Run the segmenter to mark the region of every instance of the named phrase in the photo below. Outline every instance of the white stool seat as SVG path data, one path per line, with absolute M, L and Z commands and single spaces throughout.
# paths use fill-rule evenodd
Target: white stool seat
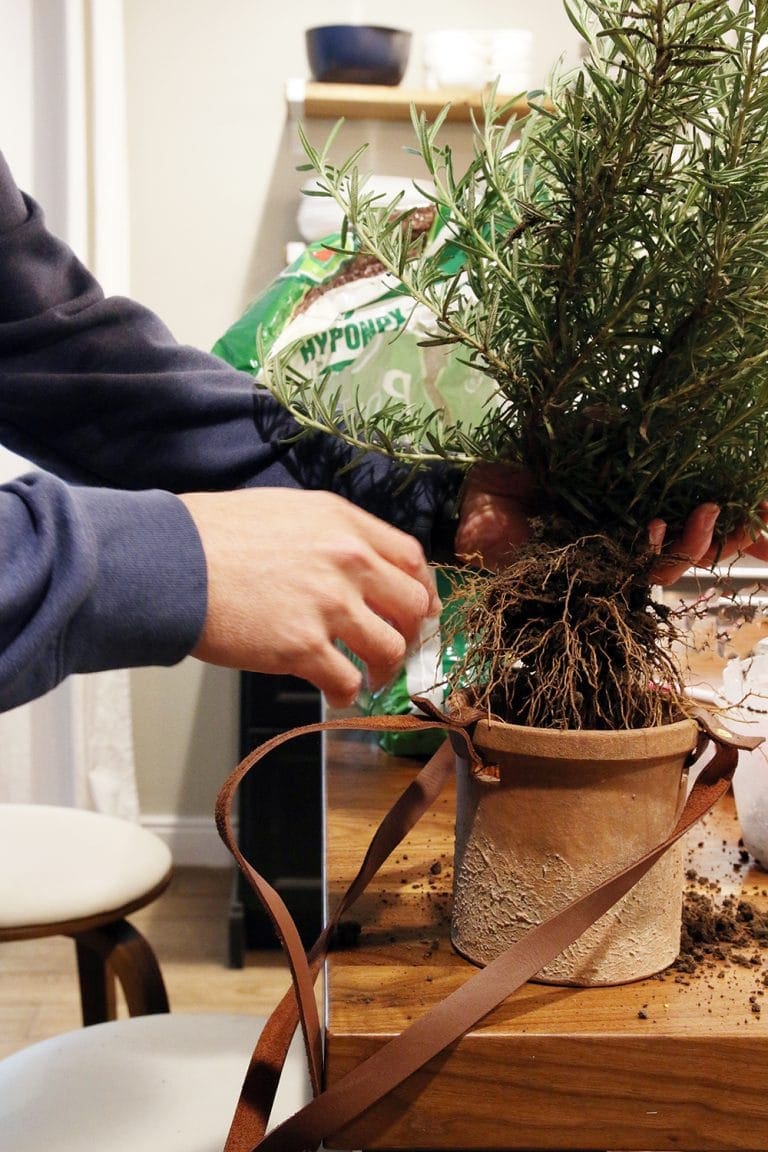
M 116 1018 L 115 979 L 121 983 L 130 1016 L 168 1011 L 168 1000 L 161 971 L 151 946 L 125 917 L 159 897 L 172 877 L 172 856 L 160 838 L 131 822 L 93 812 L 71 808 L 42 805 L 0 804 L 0 943 L 62 934 L 71 937 L 75 943 L 84 1025 L 91 1025 Z
M 172 863 L 170 850 L 157 836 L 128 821 L 85 810 L 32 804 L 0 804 L 0 930 L 31 928 L 131 911 L 149 902 L 168 880 Z
M 253 1049 L 264 1024 L 262 1017 L 225 1015 L 170 1015 L 143 1016 L 97 1025 L 43 1041 L 0 1061 L 0 1152 L 37 1152 L 49 1148 L 62 1152 L 221 1152 Z M 290 1115 L 311 1097 L 301 1038 L 294 1037 L 273 1112 L 273 1123 Z

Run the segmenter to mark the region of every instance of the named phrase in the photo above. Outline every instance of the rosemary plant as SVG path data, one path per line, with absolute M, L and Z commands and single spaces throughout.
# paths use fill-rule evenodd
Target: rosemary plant
M 579 72 L 554 79 L 550 93 L 529 97 L 530 113 L 521 121 L 507 118 L 492 94 L 474 129 L 474 159 L 465 172 L 455 172 L 450 148 L 440 142 L 446 110 L 432 123 L 413 113 L 417 147 L 436 192 L 429 193 L 442 226 L 442 243 L 412 233 L 407 214 L 370 192 L 360 168 L 362 149 L 339 166 L 329 159 L 335 132 L 321 150 L 302 139 L 321 191 L 345 211 L 344 244 L 375 257 L 413 300 L 431 310 L 436 324 L 428 343 L 459 347 L 469 362 L 493 380 L 494 398 L 474 427 L 450 423 L 437 412 L 412 412 L 394 403 L 373 414 L 338 396 L 329 378 L 303 376 L 278 356 L 264 365 L 267 384 L 305 428 L 325 428 L 363 449 L 379 450 L 413 464 L 441 457 L 464 468 L 478 461 L 502 461 L 530 471 L 542 498 L 538 547 L 565 571 L 562 595 L 547 612 L 537 640 L 529 628 L 544 610 L 526 599 L 506 625 L 484 623 L 488 592 L 470 625 L 478 634 L 474 671 L 490 679 L 493 707 L 509 707 L 530 723 L 608 727 L 657 721 L 658 635 L 645 638 L 649 599 L 638 591 L 645 572 L 639 544 L 653 516 L 679 527 L 693 507 L 708 500 L 721 505 L 720 533 L 745 522 L 761 528 L 756 505 L 768 495 L 768 17 L 767 0 L 565 0 L 570 15 L 589 51 Z M 620 644 L 615 635 L 595 658 L 594 576 L 613 616 L 630 579 L 633 623 L 619 610 Z M 551 647 L 579 597 L 587 601 L 584 634 L 576 647 L 570 628 L 556 658 Z M 596 561 L 577 561 L 570 548 L 586 538 L 600 541 Z M 548 560 L 535 570 L 539 594 L 556 583 Z M 445 243 L 462 254 L 457 271 L 446 275 Z M 497 694 L 512 668 L 525 689 Z M 623 699 L 627 692 L 653 701 L 650 714 Z M 637 663 L 638 649 L 654 650 L 651 669 Z M 521 576 L 512 571 L 503 583 L 506 598 Z M 589 572 L 589 588 L 574 580 L 574 569 Z M 620 557 L 607 561 L 606 541 L 618 546 Z M 568 680 L 567 692 L 552 671 L 553 661 Z M 545 633 L 549 664 L 538 663 Z

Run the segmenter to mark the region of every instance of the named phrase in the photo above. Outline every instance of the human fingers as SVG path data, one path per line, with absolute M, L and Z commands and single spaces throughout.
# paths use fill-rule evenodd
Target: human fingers
M 379 689 L 393 678 L 402 666 L 407 650 L 407 643 L 403 633 L 364 604 L 359 603 L 338 630 L 338 638 L 366 667 L 368 685 L 374 690 Z
M 681 535 L 677 540 L 664 544 L 666 533 L 666 526 L 663 521 L 657 519 L 651 522 L 648 529 L 650 548 L 655 551 L 659 549 L 659 557 L 652 569 L 651 578 L 655 583 L 664 585 L 674 583 L 693 565 L 703 562 L 712 546 L 712 534 L 720 511 L 719 506 L 708 502 L 697 507 L 687 519 Z M 663 544 L 666 549 L 665 553 L 660 551 Z
M 323 590 L 318 601 L 319 616 L 318 643 L 308 644 L 306 637 L 296 672 L 315 683 L 333 704 L 349 704 L 360 689 L 359 669 L 349 661 L 339 662 L 335 645 L 338 640 L 365 668 L 370 688 L 378 689 L 392 679 L 402 665 L 409 643 L 415 640 L 427 615 L 437 615 L 439 611 L 419 580 L 402 571 L 356 541 L 347 540 L 341 565 L 335 572 L 327 557 L 319 564 L 318 575 Z M 334 654 L 330 657 L 327 640 Z
M 348 644 L 350 623 L 364 616 L 369 624 L 372 643 L 363 653 L 355 646 L 355 654 L 377 666 L 388 667 L 403 656 L 405 645 L 415 638 L 424 618 L 440 614 L 441 606 L 434 577 L 417 540 L 342 501 L 341 510 L 346 520 L 316 542 L 313 559 L 318 585 L 318 605 L 331 632 Z M 391 653 L 396 633 L 398 652 Z M 376 617 L 387 624 L 378 625 Z M 377 650 L 380 638 L 382 650 Z
M 434 575 L 430 570 L 430 595 L 426 594 L 420 581 L 374 554 L 368 554 L 365 564 L 355 575 L 355 585 L 370 610 L 396 629 L 406 645 L 414 641 L 426 618 L 439 616 L 442 606 L 436 590 Z
M 743 525 L 727 536 L 725 540 L 711 545 L 699 561 L 702 566 L 709 567 L 717 563 L 725 563 L 741 556 L 747 555 L 759 560 L 768 560 L 768 502 L 762 502 L 758 507 L 757 512 L 764 525 L 763 530 L 756 533 L 753 526 Z
M 530 534 L 529 519 L 535 503 L 535 495 L 533 483 L 529 475 L 521 470 L 501 465 L 478 465 L 471 470 L 466 479 L 459 515 L 459 521 L 455 541 L 455 550 L 458 557 L 466 562 L 491 569 L 497 569 L 508 563 L 517 547 L 528 539 Z
M 420 615 L 434 615 L 440 612 L 441 606 L 432 571 L 427 561 L 421 546 L 415 538 L 337 497 L 332 498 L 341 502 L 355 519 L 360 532 L 360 539 L 371 550 L 367 554 L 370 559 L 377 559 L 382 562 L 377 564 L 373 578 L 393 609 L 397 608 L 398 594 L 405 597 L 405 604 L 409 607 L 415 594 L 408 581 L 416 581 L 427 594 L 419 609 Z M 359 564 L 363 557 L 358 553 L 356 560 Z M 397 618 L 389 613 L 384 613 L 391 618 Z
M 398 568 L 361 541 L 347 539 L 345 556 L 331 558 L 331 563 L 324 568 L 324 584 L 326 591 L 323 608 L 329 632 L 346 646 L 366 667 L 370 686 L 377 689 L 390 680 L 402 665 L 408 646 L 417 640 L 426 618 L 438 619 L 441 607 L 432 571 L 428 573 L 430 593 L 425 590 L 420 577 Z M 333 566 L 336 559 L 341 559 L 340 571 L 346 583 L 341 595 L 332 603 L 329 598 L 336 583 Z
M 758 513 L 763 523 L 763 527 L 757 537 L 751 540 L 750 544 L 745 550 L 747 554 L 757 559 L 768 562 L 768 500 L 761 503 L 758 509 Z
M 746 529 L 739 529 L 728 535 L 725 540 L 712 544 L 700 559 L 700 566 L 705 567 L 710 567 L 718 562 L 725 563 L 745 553 L 748 549 L 752 542 L 752 537 Z
M 656 518 L 649 523 L 648 528 L 648 543 L 651 552 L 658 554 L 661 552 L 666 534 L 667 525 L 663 520 Z
M 755 533 L 754 529 L 745 529 L 738 543 L 738 549 L 733 549 L 740 554 L 744 554 L 759 560 L 768 561 L 768 500 L 760 504 L 757 510 L 758 515 L 762 521 L 763 525 L 762 529 Z
M 192 654 L 210 663 L 268 673 L 301 675 L 321 689 L 333 703 L 348 703 L 359 691 L 361 673 L 334 645 L 339 638 L 346 641 L 355 655 L 373 666 L 373 679 L 387 678 L 424 616 L 439 613 L 439 599 L 422 551 L 417 541 L 331 494 L 262 489 L 225 494 L 187 494 L 181 497 L 196 524 L 206 558 L 208 578 L 207 616 Z M 358 635 L 360 625 L 350 628 L 349 621 L 363 618 L 369 623 L 369 639 L 361 645 Z
M 345 708 L 351 706 L 359 695 L 363 682 L 363 672 L 341 651 L 333 643 L 312 653 L 306 653 L 296 669 L 290 673 L 311 683 L 322 693 L 331 708 Z

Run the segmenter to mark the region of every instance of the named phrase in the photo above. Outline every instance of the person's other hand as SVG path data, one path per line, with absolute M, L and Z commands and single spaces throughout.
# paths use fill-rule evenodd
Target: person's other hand
M 397 671 L 424 618 L 440 613 L 440 604 L 422 549 L 416 540 L 330 492 L 263 488 L 225 493 L 196 493 L 181 496 L 198 529 L 208 565 L 208 610 L 202 633 L 192 655 L 210 663 L 246 670 L 303 677 L 324 692 L 332 706 L 350 705 L 361 687 L 362 673 L 334 644 L 341 640 L 367 667 L 369 681 L 373 687 L 386 683 Z
M 720 510 L 716 504 L 704 504 L 695 509 L 688 518 L 679 539 L 666 542 L 666 524 L 660 519 L 653 520 L 649 526 L 649 539 L 652 549 L 660 554 L 652 572 L 652 580 L 663 585 L 674 583 L 690 566 L 710 567 L 716 563 L 725 563 L 738 556 L 749 555 L 759 560 L 768 561 L 768 502 L 762 502 L 758 511 L 767 528 L 755 539 L 745 527 L 733 533 L 720 543 L 713 542 L 713 533 Z
M 528 540 L 530 534 L 529 519 L 537 510 L 535 485 L 527 472 L 504 465 L 482 464 L 473 467 L 468 473 L 464 483 L 454 547 L 458 560 L 495 571 L 511 561 L 518 546 Z

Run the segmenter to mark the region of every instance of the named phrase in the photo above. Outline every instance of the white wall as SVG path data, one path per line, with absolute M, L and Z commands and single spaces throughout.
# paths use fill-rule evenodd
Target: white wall
M 390 0 L 387 4 L 342 0 L 294 0 L 284 4 L 255 0 L 124 0 L 131 254 L 130 271 L 131 294 L 158 312 L 180 340 L 208 348 L 239 315 L 252 297 L 284 267 L 284 242 L 295 234 L 296 191 L 302 179 L 293 169 L 302 158 L 293 126 L 286 124 L 285 85 L 288 78 L 308 76 L 303 29 L 317 23 L 362 22 L 401 26 L 414 32 L 414 49 L 404 83 L 422 87 L 419 34 L 440 27 L 530 27 L 536 35 L 536 83 L 543 83 L 556 58 L 565 50 L 572 63 L 578 56 L 578 39 L 558 0 L 526 4 L 518 0 L 486 0 L 471 7 L 458 0 Z M 236 761 L 237 677 L 187 661 L 178 668 L 139 670 L 132 677 L 136 721 L 134 734 L 141 804 L 144 813 L 177 813 L 189 816 L 209 814 L 220 781 Z M 376 162 L 403 172 L 402 144 L 410 142 L 408 124 L 386 127 L 357 123 L 345 135 L 352 145 L 367 135 L 380 144 Z M 321 139 L 330 125 L 322 122 L 311 129 Z
M 33 168 L 33 139 L 32 126 L 33 108 L 32 13 L 32 0 L 0 0 L 0 146 L 18 182 L 24 187 L 31 187 Z
M 89 120 L 86 114 L 86 65 L 85 9 L 83 0 L 0 0 L 0 143 L 20 185 L 43 202 L 50 226 L 93 266 L 88 224 L 91 201 L 86 158 Z M 138 811 L 133 769 L 128 673 L 121 671 L 70 678 L 43 698 L 0 715 L 1 779 L 3 800 L 75 804 L 134 819 Z M 0 446 L 0 479 L 7 480 L 31 467 Z M 100 18 L 111 4 L 119 6 L 120 0 L 100 0 Z M 122 29 L 121 13 L 115 26 Z
M 515 0 L 486 0 L 473 6 L 456 0 L 389 0 L 387 4 L 349 0 L 294 0 L 284 4 L 255 0 L 124 0 L 126 26 L 133 293 L 160 312 L 179 339 L 209 346 L 238 315 L 251 297 L 282 268 L 283 213 L 294 211 L 271 186 L 274 178 L 294 180 L 293 167 L 300 158 L 293 133 L 285 139 L 285 80 L 308 74 L 304 48 L 304 29 L 314 24 L 361 20 L 404 27 L 414 31 L 414 47 L 405 83 L 422 84 L 419 34 L 438 27 L 525 26 L 535 30 L 537 80 L 542 80 L 563 48 L 575 60 L 577 39 L 559 0 L 539 0 L 535 5 Z M 410 130 L 403 125 L 403 143 Z

